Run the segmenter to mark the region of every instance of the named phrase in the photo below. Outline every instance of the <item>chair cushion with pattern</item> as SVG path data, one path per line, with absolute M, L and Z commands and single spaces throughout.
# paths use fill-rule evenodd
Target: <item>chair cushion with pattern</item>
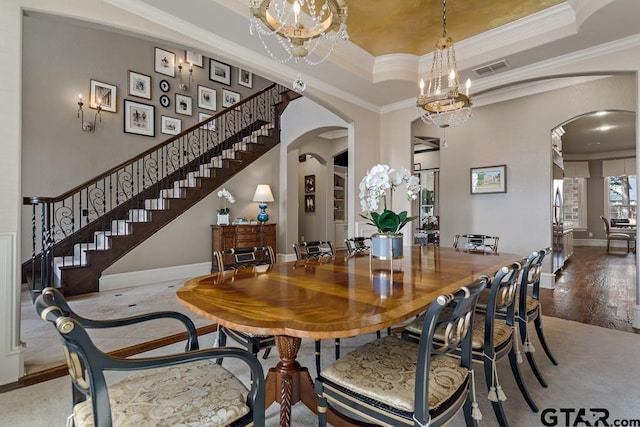
M 390 406 L 410 412 L 414 411 L 414 390 L 418 350 L 417 345 L 394 336 L 387 336 L 362 346 L 337 360 L 321 372 L 321 376 L 337 385 Z M 461 387 L 465 386 L 469 370 L 460 366 L 459 359 L 448 356 L 433 357 L 430 367 L 428 404 L 431 411 L 435 410 L 455 394 Z
M 155 426 L 225 426 L 247 414 L 250 410 L 246 403 L 247 389 L 238 379 L 221 366 L 210 360 L 205 360 L 179 365 L 139 371 L 109 386 L 109 392 L 114 426 L 124 427 Z M 91 399 L 75 405 L 73 412 L 76 427 L 94 426 Z

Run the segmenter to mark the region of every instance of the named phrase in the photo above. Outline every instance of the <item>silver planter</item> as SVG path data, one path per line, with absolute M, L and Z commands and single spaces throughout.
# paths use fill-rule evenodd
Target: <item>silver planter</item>
M 371 256 L 379 259 L 386 260 L 402 258 L 403 256 L 403 234 L 375 234 L 371 236 L 372 247 L 371 245 Z

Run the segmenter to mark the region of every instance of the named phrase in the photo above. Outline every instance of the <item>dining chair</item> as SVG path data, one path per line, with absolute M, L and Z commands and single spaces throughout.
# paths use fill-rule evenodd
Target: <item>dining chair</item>
M 472 359 L 483 364 L 486 381 L 489 392 L 488 399 L 490 400 L 500 426 L 507 426 L 508 422 L 501 403 L 506 397 L 499 383 L 497 364 L 498 360 L 508 357 L 513 375 L 520 391 L 532 411 L 538 412 L 538 408 L 529 393 L 519 369 L 518 357 L 519 351 L 519 340 L 514 331 L 516 307 L 516 297 L 519 284 L 518 279 L 523 264 L 516 262 L 497 271 L 488 285 L 488 298 L 485 306 L 481 306 L 482 300 L 478 300 L 473 328 Z M 402 332 L 402 337 L 407 340 L 415 342 L 421 339 L 424 315 L 422 315 L 406 326 Z M 433 338 L 438 342 L 442 342 L 445 338 L 444 331 L 438 330 Z M 506 313 L 504 316 L 495 313 Z
M 344 240 L 347 250 L 348 256 L 353 256 L 357 254 L 361 254 L 368 253 L 370 249 L 370 242 L 368 245 L 366 241 L 370 241 L 370 238 L 360 236 L 356 237 L 349 238 Z
M 454 241 L 453 246 L 454 248 L 467 251 L 477 252 L 498 253 L 498 247 L 499 237 L 480 234 L 463 234 L 461 235 L 456 235 Z
M 633 243 L 633 250 L 636 251 L 636 236 L 630 234 L 618 232 L 611 232 L 609 220 L 603 216 L 599 217 L 603 221 L 607 240 L 607 253 L 610 249 L 610 241 L 625 241 L 627 245 L 627 253 L 629 253 L 631 249 L 631 243 Z
M 335 255 L 335 251 L 333 243 L 330 241 L 311 241 L 307 242 L 303 241 L 303 242 L 293 244 L 293 247 L 297 260 L 305 259 L 322 257 L 327 256 L 331 256 Z
M 423 317 L 422 329 L 424 333 L 417 342 L 411 342 L 392 335 L 375 340 L 360 347 L 339 359 L 323 370 L 315 383 L 315 390 L 318 396 L 318 414 L 320 427 L 326 426 L 328 408 L 339 413 L 338 418 L 353 421 L 355 417 L 380 425 L 395 426 L 441 426 L 463 409 L 467 425 L 474 426 L 481 417 L 475 398 L 475 389 L 471 355 L 474 309 L 478 296 L 487 283 L 488 278 L 482 277 L 450 294 L 442 295 L 436 298 Z M 441 330 L 445 331 L 443 342 L 434 341 L 434 335 Z M 452 357 L 452 352 L 458 352 L 458 357 Z
M 51 323 L 61 339 L 72 384 L 73 413 L 70 417 L 74 427 L 96 426 L 183 425 L 212 425 L 265 426 L 265 384 L 262 366 L 253 354 L 238 348 L 219 348 L 198 350 L 198 340 L 194 323 L 186 316 L 177 312 L 157 312 L 110 320 L 95 320 L 82 317 L 73 312 L 60 292 L 52 288 L 45 288 L 35 302 L 36 311 L 43 320 Z M 95 346 L 86 329 L 120 327 L 163 318 L 172 318 L 182 322 L 188 332 L 185 352 L 152 357 L 121 358 L 109 356 Z M 248 389 L 235 375 L 212 361 L 217 358 L 230 358 L 240 360 L 254 380 Z M 124 371 L 133 373 L 117 381 L 106 381 L 104 373 L 109 371 Z
M 314 241 L 306 242 L 293 243 L 293 248 L 298 261 L 306 259 L 319 258 L 326 256 L 331 256 L 335 255 L 334 247 L 331 241 Z M 321 339 L 315 339 L 315 350 L 316 374 L 319 375 L 321 367 Z M 334 338 L 335 357 L 337 360 L 340 356 L 340 338 Z
M 547 384 L 538 368 L 533 355 L 535 349 L 530 339 L 529 332 L 529 324 L 533 322 L 537 335 L 546 355 L 554 365 L 559 365 L 551 352 L 543 332 L 543 326 L 541 306 L 539 298 L 540 281 L 542 270 L 542 263 L 545 257 L 553 251 L 548 247 L 534 252 L 529 257 L 522 270 L 517 312 L 516 318 L 518 323 L 518 327 L 524 352 L 534 374 L 543 387 L 547 387 Z M 529 296 L 529 288 L 531 289 Z
M 215 265 L 215 269 L 219 272 L 230 270 L 236 270 L 244 268 L 254 268 L 265 265 L 272 265 L 275 261 L 273 250 L 269 245 L 265 247 L 239 247 L 233 248 L 223 251 L 214 251 L 213 258 Z M 258 335 L 234 330 L 218 324 L 218 330 L 216 346 L 226 346 L 227 338 L 230 337 L 242 347 L 256 356 L 261 350 L 265 350 L 262 357 L 265 359 L 269 356 L 271 350 L 275 345 L 275 336 L 271 335 Z M 221 363 L 222 359 L 218 361 Z

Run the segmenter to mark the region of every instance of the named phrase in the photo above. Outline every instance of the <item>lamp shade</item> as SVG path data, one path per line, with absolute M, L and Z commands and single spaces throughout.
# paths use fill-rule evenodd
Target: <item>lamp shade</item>
M 257 186 L 253 199 L 254 202 L 273 202 L 274 198 L 271 191 L 270 186 L 266 184 L 261 184 Z

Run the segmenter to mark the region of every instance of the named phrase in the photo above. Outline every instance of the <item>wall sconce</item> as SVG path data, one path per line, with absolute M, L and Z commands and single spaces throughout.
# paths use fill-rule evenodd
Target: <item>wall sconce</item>
M 179 62 L 178 67 L 178 71 L 180 80 L 179 89 L 185 91 L 189 91 L 189 86 L 192 83 L 193 67 L 191 62 L 189 62 L 189 75 L 188 79 L 189 85 L 185 84 L 183 80 L 182 71 L 183 68 L 182 63 L 182 59 L 180 59 Z
M 96 130 L 96 125 L 98 118 L 101 123 L 101 102 L 99 99 L 96 113 L 94 117 L 93 123 L 84 121 L 83 112 L 83 106 L 84 104 L 82 98 L 82 94 L 79 94 L 79 98 L 77 103 L 78 105 L 78 110 L 77 117 L 81 118 L 81 122 L 82 130 L 86 132 L 92 133 Z
M 274 198 L 269 185 L 265 184 L 258 185 L 253 198 L 253 202 L 259 202 L 260 213 L 256 216 L 258 221 L 263 224 L 267 222 L 269 218 L 268 214 L 266 212 L 266 202 L 273 202 Z

